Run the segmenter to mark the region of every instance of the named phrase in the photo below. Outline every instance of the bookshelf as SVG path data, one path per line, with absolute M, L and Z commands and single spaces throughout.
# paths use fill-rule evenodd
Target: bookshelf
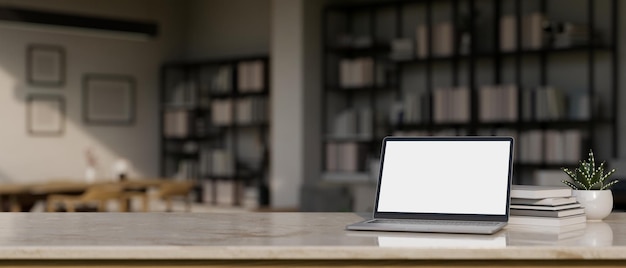
M 263 56 L 192 62 L 173 62 L 164 64 L 161 69 L 161 153 L 160 164 L 162 177 L 193 180 L 198 182 L 197 200 L 215 204 L 242 205 L 251 197 L 244 197 L 245 193 L 252 192 L 257 205 L 268 205 L 269 200 L 267 183 L 268 161 L 269 106 L 268 57 Z
M 324 81 L 322 126 L 325 137 L 322 141 L 323 181 L 338 178 L 360 178 L 359 182 L 373 179 L 382 138 L 388 135 L 512 135 L 516 140 L 514 183 L 533 184 L 533 175 L 536 170 L 575 166 L 591 148 L 601 152 L 603 159 L 617 158 L 618 140 L 618 115 L 617 111 L 619 62 L 617 0 L 580 0 L 570 1 L 546 0 L 444 0 L 403 0 L 326 6 L 323 13 L 323 77 Z M 347 163 L 338 164 L 338 158 Z M 567 3 L 568 9 L 559 8 Z

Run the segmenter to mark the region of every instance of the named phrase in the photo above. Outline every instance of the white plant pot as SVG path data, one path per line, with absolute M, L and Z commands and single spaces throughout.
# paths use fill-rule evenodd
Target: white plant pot
M 592 221 L 600 221 L 606 217 L 611 213 L 613 206 L 613 196 L 611 190 L 573 190 L 573 196 L 575 196 L 578 202 L 584 207 L 587 220 Z

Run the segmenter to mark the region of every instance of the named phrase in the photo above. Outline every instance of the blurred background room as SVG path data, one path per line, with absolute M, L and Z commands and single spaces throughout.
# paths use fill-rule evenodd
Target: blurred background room
M 377 184 L 381 139 L 390 135 L 433 136 L 482 135 L 512 135 L 515 139 L 514 184 L 559 185 L 567 177 L 560 167 L 574 167 L 591 151 L 611 168 L 617 168 L 616 178 L 626 178 L 626 142 L 622 139 L 626 122 L 620 103 L 626 102 L 621 68 L 624 20 L 618 16 L 626 6 L 616 0 L 189 0 L 0 0 L 0 197 L 3 211 L 235 211 L 372 211 Z M 626 207 L 626 185 L 613 187 L 616 210 Z

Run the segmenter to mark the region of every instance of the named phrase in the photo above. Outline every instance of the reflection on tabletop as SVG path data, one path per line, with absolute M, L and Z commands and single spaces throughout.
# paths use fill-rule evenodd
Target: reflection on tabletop
M 508 246 L 537 246 L 546 245 L 598 247 L 613 246 L 614 228 L 609 223 L 601 221 L 597 222 L 590 221 L 586 223 L 553 228 L 542 226 L 514 225 L 508 225 L 504 230 L 492 235 L 454 234 L 421 233 L 403 232 L 381 232 L 351 231 L 346 234 L 352 237 L 369 237 L 376 240 L 379 247 L 422 248 L 500 248 Z

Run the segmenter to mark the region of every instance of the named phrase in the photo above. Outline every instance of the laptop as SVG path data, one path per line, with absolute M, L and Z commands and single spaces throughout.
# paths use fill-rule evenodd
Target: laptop
M 389 231 L 432 232 L 481 234 L 493 234 L 505 226 L 509 217 L 509 205 L 513 158 L 513 138 L 492 136 L 486 137 L 469 136 L 465 137 L 387 137 L 383 139 L 378 185 L 373 218 L 346 226 L 346 230 Z

